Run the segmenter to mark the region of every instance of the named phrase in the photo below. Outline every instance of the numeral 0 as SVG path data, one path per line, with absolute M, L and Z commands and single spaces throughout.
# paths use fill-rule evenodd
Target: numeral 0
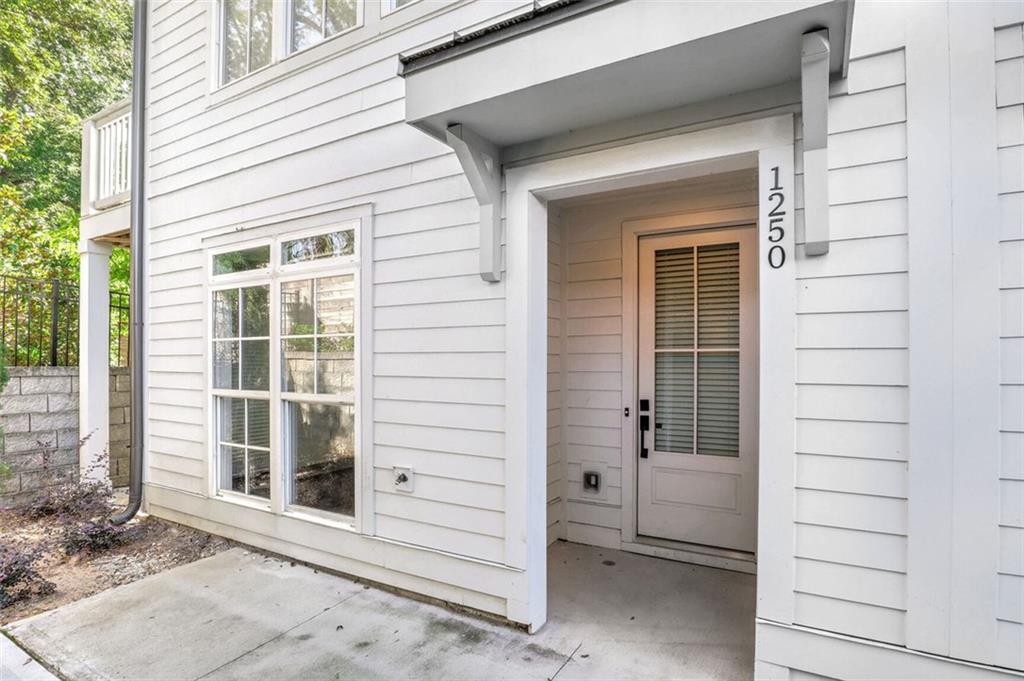
M 784 265 L 786 258 L 786 253 L 784 249 L 781 245 L 773 245 L 768 252 L 768 262 L 770 267 L 774 269 L 779 269 Z

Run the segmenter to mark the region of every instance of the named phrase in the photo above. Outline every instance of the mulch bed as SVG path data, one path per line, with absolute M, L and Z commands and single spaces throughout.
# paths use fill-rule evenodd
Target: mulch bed
M 15 510 L 0 511 L 0 545 L 21 551 L 38 552 L 39 557 L 34 566 L 39 575 L 54 586 L 49 593 L 33 593 L 0 608 L 0 625 L 64 605 L 116 586 L 132 582 L 153 574 L 215 554 L 230 547 L 232 543 L 222 538 L 152 517 L 139 517 L 129 523 L 130 529 L 121 544 L 100 550 L 85 550 L 69 556 L 61 540 L 66 525 L 57 517 L 28 518 Z

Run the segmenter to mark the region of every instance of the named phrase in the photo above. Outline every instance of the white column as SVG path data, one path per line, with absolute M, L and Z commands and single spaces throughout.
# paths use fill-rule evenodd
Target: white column
M 80 438 L 84 438 L 79 457 L 80 474 L 83 479 L 109 480 L 109 260 L 112 250 L 112 245 L 82 238 L 79 245 L 80 270 L 79 383 L 79 422 Z
M 507 196 L 506 337 L 506 424 L 505 441 L 506 473 L 506 564 L 523 571 L 513 580 L 512 595 L 508 600 L 508 617 L 514 621 L 528 624 L 532 634 L 546 622 L 547 606 L 546 476 L 547 472 L 547 249 L 548 225 L 546 204 L 526 188 L 511 187 Z

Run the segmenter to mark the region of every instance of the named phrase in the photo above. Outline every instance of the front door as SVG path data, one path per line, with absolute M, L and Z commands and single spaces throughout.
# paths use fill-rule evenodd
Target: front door
M 755 231 L 753 226 L 640 238 L 638 258 L 638 384 L 639 410 L 637 522 L 639 535 L 754 553 L 756 542 L 757 472 L 756 401 L 756 321 L 757 311 Z

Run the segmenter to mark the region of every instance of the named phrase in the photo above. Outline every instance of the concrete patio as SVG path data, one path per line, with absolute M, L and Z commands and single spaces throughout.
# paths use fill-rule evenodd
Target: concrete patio
M 294 564 L 238 548 L 10 625 L 5 631 L 65 678 L 77 680 L 318 679 L 748 679 L 752 677 L 755 591 L 752 576 L 559 541 L 549 551 L 549 623 L 534 635 Z

